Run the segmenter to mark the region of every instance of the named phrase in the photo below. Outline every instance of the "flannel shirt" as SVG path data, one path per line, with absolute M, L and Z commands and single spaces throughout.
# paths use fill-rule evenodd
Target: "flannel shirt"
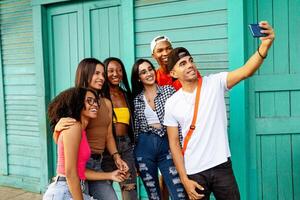
M 157 91 L 157 95 L 154 100 L 155 107 L 155 111 L 159 119 L 161 126 L 162 127 L 158 129 L 150 126 L 149 125 L 145 116 L 145 107 L 146 105 L 143 97 L 144 95 L 144 91 L 143 91 L 134 98 L 134 129 L 135 139 L 137 139 L 139 133 L 143 132 L 147 132 L 151 131 L 152 133 L 156 134 L 161 137 L 163 137 L 166 133 L 166 128 L 163 124 L 165 109 L 165 104 L 167 99 L 175 93 L 175 89 L 171 86 L 159 86 L 157 85 L 158 90 Z

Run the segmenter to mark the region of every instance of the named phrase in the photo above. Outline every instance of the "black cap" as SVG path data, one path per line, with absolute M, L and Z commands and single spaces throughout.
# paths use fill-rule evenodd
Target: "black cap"
M 188 50 L 183 47 L 178 47 L 174 49 L 173 49 L 169 55 L 168 58 L 168 71 L 171 71 L 177 62 L 182 58 L 186 56 L 191 56 Z

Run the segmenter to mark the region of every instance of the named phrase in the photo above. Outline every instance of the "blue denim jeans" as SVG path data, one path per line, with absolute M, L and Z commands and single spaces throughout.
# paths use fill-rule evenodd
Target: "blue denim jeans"
M 109 180 L 102 180 L 100 181 L 88 181 L 88 190 L 90 195 L 94 198 L 98 200 L 118 200 L 116 193 L 114 190 L 114 189 Z M 91 157 L 87 163 L 86 166 L 86 168 L 99 172 L 103 172 L 102 168 L 101 167 L 102 158 L 98 159 L 94 159 Z
M 70 192 L 66 181 L 55 181 L 49 185 L 47 190 L 43 196 L 43 200 L 72 200 L 72 197 Z M 84 200 L 91 200 L 91 197 L 86 194 L 83 194 Z
M 168 189 L 171 199 L 176 200 L 186 199 L 186 195 L 182 184 L 180 180 L 179 175 L 174 165 L 170 151 L 169 146 L 168 140 L 167 136 L 161 137 L 153 133 L 149 132 L 150 133 L 140 133 L 138 137 L 136 145 L 135 150 L 136 161 L 138 165 L 138 169 L 148 195 L 149 199 L 154 200 L 161 200 L 161 193 L 159 187 L 158 173 L 158 169 L 160 170 Z
M 137 191 L 136 187 L 137 183 L 136 177 L 137 177 L 135 162 L 133 150 L 133 146 L 130 139 L 128 135 L 124 136 L 116 136 L 116 138 L 115 138 L 118 151 L 121 157 L 127 164 L 129 168 L 129 172 L 130 174 L 129 178 L 124 181 L 120 183 L 120 185 L 122 192 L 122 199 L 125 200 L 137 200 Z M 106 172 L 110 172 L 117 169 L 117 168 L 110 154 L 106 151 L 103 155 L 102 169 Z

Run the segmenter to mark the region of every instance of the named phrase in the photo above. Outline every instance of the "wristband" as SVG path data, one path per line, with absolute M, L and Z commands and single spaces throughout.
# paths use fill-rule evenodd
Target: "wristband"
M 267 55 L 265 56 L 262 55 L 259 50 L 259 46 L 257 49 L 257 51 L 258 53 L 261 58 L 264 59 L 268 56 Z
M 111 155 L 114 159 L 115 154 L 116 155 L 120 153 L 117 151 L 115 152 Z

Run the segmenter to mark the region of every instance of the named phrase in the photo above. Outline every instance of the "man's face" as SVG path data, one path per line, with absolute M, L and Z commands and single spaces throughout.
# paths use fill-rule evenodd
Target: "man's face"
M 157 43 L 152 54 L 152 57 L 157 61 L 160 66 L 167 66 L 168 60 L 168 56 L 172 50 L 173 49 L 170 43 L 171 42 L 166 41 L 162 41 Z
M 196 66 L 191 56 L 186 56 L 184 57 L 183 57 L 179 60 L 177 62 L 171 71 L 170 74 L 173 78 L 177 78 L 180 82 L 186 82 L 193 81 L 197 79 L 197 71 Z

